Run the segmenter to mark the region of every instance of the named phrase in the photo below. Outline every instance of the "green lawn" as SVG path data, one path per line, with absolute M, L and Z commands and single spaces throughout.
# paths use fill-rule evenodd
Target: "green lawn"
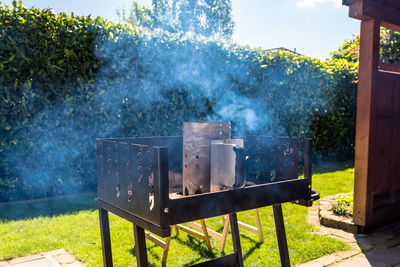
M 101 247 L 98 216 L 94 193 L 85 195 L 71 196 L 55 200 L 26 204 L 0 205 L 0 260 L 12 258 L 19 256 L 63 248 L 71 252 L 88 266 L 102 266 Z M 348 249 L 347 245 L 334 239 L 317 235 L 312 233 L 315 227 L 307 223 L 307 208 L 290 204 L 284 204 L 283 209 L 290 256 L 292 264 L 307 261 L 339 250 Z M 265 240 L 263 244 L 259 243 L 257 236 L 244 230 L 240 230 L 242 248 L 246 266 L 279 266 L 280 263 L 271 206 L 260 209 Z M 171 266 L 191 265 L 221 255 L 217 250 L 219 242 L 211 237 L 211 241 L 214 249 L 213 253 L 208 252 L 204 243 L 181 232 L 179 236 L 173 237 L 167 262 Z M 314 168 L 313 183 L 313 188 L 320 191 L 322 196 L 344 192 L 351 192 L 353 185 L 353 171 L 352 166 L 344 164 L 332 164 Z M 110 223 L 114 266 L 129 266 L 136 265 L 132 224 L 118 217 L 110 214 Z M 148 251 L 149 261 L 152 266 L 161 266 L 162 249 L 148 242 Z M 208 227 L 218 231 L 222 231 L 222 221 L 219 217 L 206 220 Z M 248 223 L 254 223 L 253 212 L 243 212 L 238 215 L 239 220 Z M 230 236 L 229 235 L 225 251 L 226 254 L 233 252 Z
M 353 163 L 341 163 L 339 164 L 327 164 L 314 167 L 313 173 L 312 188 L 315 190 L 320 191 L 322 197 L 333 195 L 340 193 L 345 193 L 354 191 L 354 167 Z

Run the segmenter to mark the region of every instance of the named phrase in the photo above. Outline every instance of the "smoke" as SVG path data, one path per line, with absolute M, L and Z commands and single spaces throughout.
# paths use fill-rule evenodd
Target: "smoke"
M 268 134 L 276 133 L 287 134 L 283 128 L 273 123 L 277 121 L 276 116 L 269 107 L 273 105 L 256 95 L 272 88 L 261 88 L 262 83 L 253 74 L 252 67 L 259 62 L 259 53 L 218 40 L 207 39 L 190 35 L 172 34 L 160 31 L 151 32 L 137 30 L 126 32 L 122 31 L 102 40 L 96 40 L 96 55 L 102 66 L 93 81 L 82 81 L 76 85 L 76 92 L 86 91 L 86 95 L 72 95 L 60 105 L 46 106 L 31 122 L 23 140 L 7 152 L 7 157 L 14 167 L 26 194 L 35 197 L 41 197 L 94 189 L 96 183 L 95 164 L 95 139 L 105 137 L 172 135 L 181 135 L 183 121 L 232 121 L 234 135 L 240 137 L 247 133 Z M 283 98 L 291 95 L 287 92 L 282 92 Z M 86 86 L 91 89 L 82 90 L 81 86 Z M 279 80 L 279 76 L 269 78 Z M 305 96 L 311 99 L 316 96 Z
M 136 47 L 139 57 L 140 65 L 149 66 L 141 80 L 145 103 L 152 106 L 155 102 L 167 100 L 162 98 L 168 90 L 174 89 L 182 93 L 187 93 L 192 99 L 191 112 L 184 120 L 217 121 L 232 121 L 238 134 L 255 131 L 263 128 L 268 120 L 269 113 L 264 103 L 251 96 L 252 90 L 257 91 L 255 78 L 251 74 L 251 68 L 258 59 L 256 55 L 244 49 L 242 56 L 237 46 L 222 41 L 193 36 L 189 33 L 182 35 L 171 35 L 165 32 L 160 31 L 155 33 L 146 32 L 144 37 L 146 41 Z M 163 38 L 170 39 L 175 37 L 179 41 L 168 43 L 163 43 Z M 243 85 L 249 86 L 247 94 L 241 92 Z M 208 104 L 202 104 L 205 99 L 212 105 L 212 110 L 208 110 Z M 233 58 L 241 62 L 234 65 L 229 65 Z M 240 53 L 232 55 L 229 51 L 234 50 Z M 175 118 L 180 115 L 175 113 Z M 149 93 L 152 97 L 148 98 Z
M 236 136 L 241 137 L 246 133 L 254 133 L 259 132 L 264 128 L 270 117 L 269 111 L 267 109 L 261 101 L 244 96 L 232 91 L 225 91 L 215 104 L 214 114 L 209 117 L 207 121 L 231 121 L 234 126 L 234 131 Z

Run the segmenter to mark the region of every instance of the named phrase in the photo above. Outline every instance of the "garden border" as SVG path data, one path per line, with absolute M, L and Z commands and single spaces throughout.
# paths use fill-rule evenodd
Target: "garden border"
M 355 225 L 353 221 L 353 217 L 349 216 L 342 216 L 335 214 L 332 210 L 332 206 L 336 201 L 339 195 L 347 195 L 352 193 L 339 194 L 325 197 L 319 200 L 318 210 L 318 214 L 320 222 L 320 224 L 325 226 L 343 230 L 347 232 L 356 234 L 361 232 L 361 226 Z

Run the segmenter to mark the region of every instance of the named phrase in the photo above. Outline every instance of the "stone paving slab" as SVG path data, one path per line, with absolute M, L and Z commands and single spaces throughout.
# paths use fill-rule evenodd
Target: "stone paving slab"
M 365 253 L 365 256 L 372 262 L 380 262 L 385 263 L 391 266 L 398 264 L 400 264 L 400 248 L 379 248 Z
M 79 261 L 71 254 L 63 249 L 59 249 L 61 250 L 56 250 L 22 257 L 0 262 L 0 267 L 83 267 L 84 265 Z
M 353 250 L 349 250 L 337 252 L 329 255 L 324 256 L 309 262 L 298 264 L 295 266 L 300 267 L 314 267 L 312 266 L 318 267 L 316 266 L 321 267 L 330 266 L 348 259 L 358 255 L 362 253 L 361 252 L 360 250 L 351 249 Z
M 384 263 L 378 262 L 371 263 L 367 257 L 363 254 L 361 254 L 357 255 L 357 256 L 349 258 L 349 259 L 339 263 L 333 265 L 331 266 L 338 267 L 354 267 L 358 266 L 363 267 L 367 267 L 371 266 L 376 267 L 390 267 L 392 266 Z
M 307 267 L 323 267 L 325 266 L 321 263 L 316 261 L 312 261 L 304 263 L 303 263 L 299 265 L 296 266 Z
M 23 262 L 17 263 L 13 263 L 8 265 L 4 265 L 4 266 L 17 267 L 51 267 L 56 266 L 52 263 L 54 262 L 48 261 L 50 260 L 44 257 L 43 257 L 41 258 L 35 259 Z
M 298 267 L 323 267 L 327 266 L 344 267 L 362 266 L 385 267 L 393 266 L 396 267 L 400 267 L 400 222 L 375 230 L 373 233 L 365 234 L 354 234 L 346 232 L 342 230 L 323 226 L 317 221 L 315 217 L 318 216 L 318 205 L 314 205 L 308 209 L 309 213 L 309 223 L 316 225 L 318 229 L 318 231 L 314 233 L 335 238 L 345 242 L 351 246 L 351 250 L 339 252 L 316 259 L 312 261 L 296 265 Z

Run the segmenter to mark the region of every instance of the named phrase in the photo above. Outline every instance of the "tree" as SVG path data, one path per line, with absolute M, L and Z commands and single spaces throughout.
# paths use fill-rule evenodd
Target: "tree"
M 209 37 L 213 37 L 230 39 L 233 33 L 234 23 L 232 19 L 232 7 L 231 0 L 153 0 L 151 9 L 139 6 L 135 1 L 129 10 L 122 10 L 116 11 L 123 22 L 150 28 L 160 28 L 172 32 L 192 32 Z
M 360 38 L 358 34 L 357 36 L 355 36 L 351 39 L 350 40 L 346 40 L 342 46 L 336 51 L 332 52 L 332 60 L 336 60 L 343 59 L 349 62 L 354 63 L 358 63 L 359 53 L 359 44 Z
M 129 10 L 121 9 L 117 9 L 117 14 L 122 22 L 134 25 L 140 25 L 148 28 L 152 28 L 153 27 L 152 20 L 153 14 L 151 9 L 139 6 L 136 2 L 133 2 Z
M 380 48 L 381 60 L 388 63 L 395 63 L 400 64 L 400 33 L 396 31 L 388 29 L 382 29 L 381 32 Z
M 387 63 L 395 63 L 400 64 L 400 33 L 390 29 L 382 28 L 380 32 L 380 60 Z M 358 63 L 360 37 L 356 36 L 352 39 L 348 40 L 336 51 L 332 52 L 332 59 L 344 59 L 350 62 L 354 63 Z

